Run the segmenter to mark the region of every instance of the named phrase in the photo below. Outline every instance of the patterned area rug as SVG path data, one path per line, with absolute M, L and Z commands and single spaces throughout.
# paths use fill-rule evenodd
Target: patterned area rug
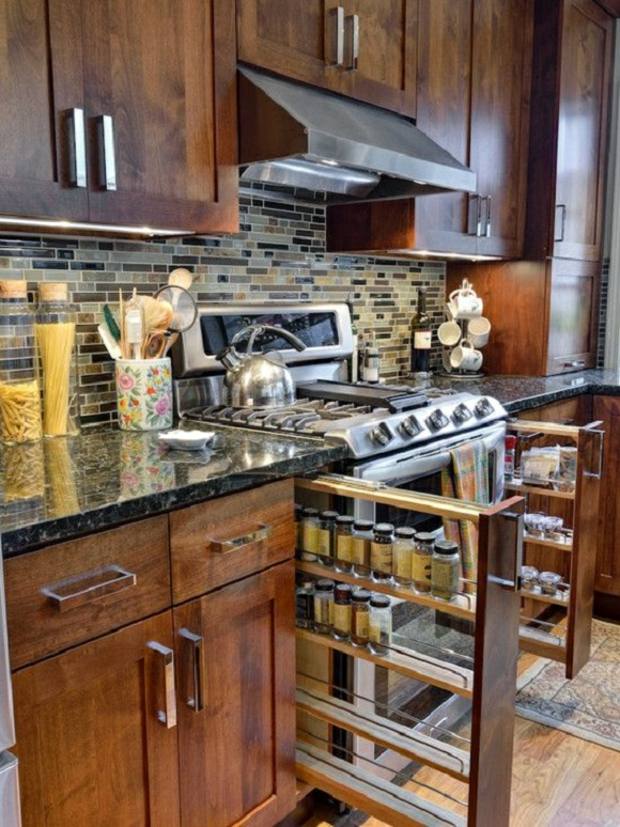
M 620 751 L 620 625 L 595 620 L 593 624 L 591 660 L 572 681 L 565 678 L 563 664 L 551 661 L 541 660 L 523 674 L 518 681 L 517 712 L 521 717 L 538 722 L 610 748 Z

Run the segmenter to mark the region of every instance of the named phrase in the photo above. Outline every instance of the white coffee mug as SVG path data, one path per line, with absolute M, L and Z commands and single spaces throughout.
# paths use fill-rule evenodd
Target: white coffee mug
M 448 303 L 452 317 L 455 319 L 468 319 L 481 316 L 483 309 L 483 300 L 478 296 L 472 288 L 461 288 L 453 291 L 450 295 Z
M 480 369 L 483 360 L 482 353 L 474 348 L 472 344 L 467 340 L 463 340 L 460 345 L 454 348 L 450 355 L 450 366 L 454 369 L 476 372 Z
M 487 317 L 481 316 L 468 321 L 467 330 L 467 338 L 475 348 L 483 348 L 488 342 L 491 329 L 491 324 Z
M 446 321 L 439 326 L 437 334 L 440 342 L 446 347 L 452 347 L 458 344 L 462 336 L 461 326 L 456 321 Z

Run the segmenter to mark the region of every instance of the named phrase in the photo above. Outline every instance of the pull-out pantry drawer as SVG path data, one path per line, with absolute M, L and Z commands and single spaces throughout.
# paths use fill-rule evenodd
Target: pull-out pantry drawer
M 167 608 L 171 602 L 168 533 L 168 516 L 158 516 L 5 560 L 5 582 L 11 665 L 15 669 Z
M 174 512 L 170 516 L 171 557 L 172 561 L 173 597 L 175 604 L 252 574 L 294 556 L 293 480 L 284 480 L 247 491 L 209 501 Z

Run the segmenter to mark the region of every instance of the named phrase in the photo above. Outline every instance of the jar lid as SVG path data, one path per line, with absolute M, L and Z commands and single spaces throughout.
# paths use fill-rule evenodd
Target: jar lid
M 395 535 L 399 537 L 412 538 L 416 537 L 416 533 L 413 528 L 406 526 L 402 526 L 395 529 Z
M 329 510 L 324 510 L 326 511 L 321 511 L 320 514 L 321 519 L 326 520 L 334 520 L 339 516 L 337 512 Z
M 521 575 L 522 579 L 530 580 L 534 580 L 538 578 L 539 574 L 539 570 L 535 567 L 527 565 L 523 565 L 521 568 Z
M 392 534 L 394 530 L 394 525 L 387 523 L 377 523 L 374 528 L 375 532 L 382 534 Z
M 318 513 L 318 509 L 311 507 L 305 507 L 303 511 L 303 515 L 306 516 L 317 516 L 319 512 Z
M 352 596 L 352 600 L 355 602 L 366 603 L 370 601 L 371 596 L 370 592 L 364 589 L 358 589 L 353 592 Z
M 354 520 L 354 528 L 361 531 L 369 531 L 373 529 L 374 525 L 373 521 L 367 520 Z
M 325 592 L 334 590 L 335 585 L 334 581 L 329 579 L 322 579 L 317 581 L 316 586 L 316 590 Z
M 354 519 L 352 516 L 346 515 L 339 515 L 336 521 L 338 524 L 345 525 L 350 525 L 354 523 Z
M 445 555 L 455 555 L 459 553 L 459 546 L 455 542 L 447 540 L 439 540 L 435 542 L 434 549 L 437 553 Z
M 380 594 L 373 594 L 370 600 L 370 605 L 377 608 L 390 608 L 391 602 L 388 596 Z
M 352 586 L 348 584 L 338 584 L 335 589 L 335 600 L 338 601 L 350 602 L 353 590 Z
M 2 280 L 0 283 L 0 298 L 7 299 L 15 299 L 20 298 L 27 299 L 27 282 L 24 280 Z
M 505 448 L 508 450 L 512 450 L 516 448 L 517 442 L 517 437 L 513 435 L 507 435 L 505 438 Z
M 39 299 L 42 301 L 68 301 L 68 283 L 48 282 L 44 282 L 39 285 L 38 290 Z
M 301 504 L 297 504 L 297 502 L 294 506 L 294 510 L 296 515 L 302 513 L 304 509 L 304 508 Z
M 424 543 L 431 543 L 435 542 L 435 534 L 428 532 L 416 532 L 416 539 Z
M 314 589 L 315 584 L 313 580 L 311 579 L 304 579 L 299 582 L 299 587 L 307 591 Z
M 560 574 L 550 571 L 544 571 L 539 574 L 539 579 L 541 582 L 552 583 L 559 583 L 562 579 Z

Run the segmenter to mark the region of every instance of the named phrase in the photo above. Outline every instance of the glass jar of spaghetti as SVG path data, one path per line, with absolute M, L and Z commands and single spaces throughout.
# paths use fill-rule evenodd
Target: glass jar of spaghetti
M 13 444 L 39 440 L 42 434 L 40 391 L 37 375 L 34 324 L 34 316 L 27 297 L 27 284 L 24 280 L 0 281 L 0 441 L 6 444 Z
M 40 365 L 41 381 L 43 392 L 43 431 L 46 436 L 56 436 L 76 434 L 78 430 L 79 410 L 77 358 L 76 351 L 76 331 L 77 307 L 69 302 L 68 285 L 63 283 L 42 283 L 39 288 L 39 303 L 36 313 L 35 332 Z

